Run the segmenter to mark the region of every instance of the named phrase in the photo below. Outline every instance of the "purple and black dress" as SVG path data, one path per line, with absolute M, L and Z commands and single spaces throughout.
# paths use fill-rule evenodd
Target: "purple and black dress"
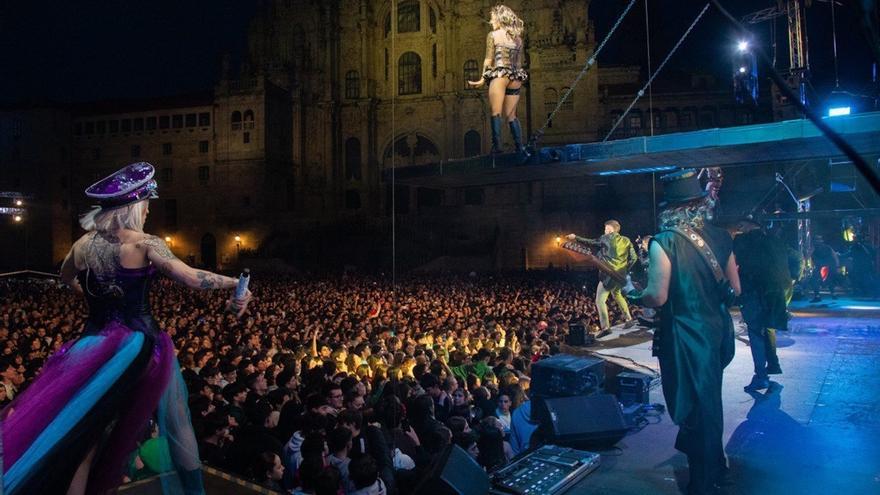
M 7 494 L 65 493 L 78 466 L 93 448 L 97 450 L 89 473 L 87 493 L 103 493 L 120 485 L 127 462 L 154 418 L 157 422 L 160 436 L 166 437 L 169 448 L 167 454 L 178 476 L 161 476 L 166 493 L 203 494 L 197 445 L 190 421 L 186 390 L 170 337 L 159 330 L 151 314 L 148 294 L 155 270 L 150 266 L 140 269 L 119 268 L 113 280 L 100 281 L 92 270 L 82 271 L 78 277 L 89 304 L 89 314 L 82 337 L 66 344 L 46 362 L 38 378 L 2 412 L 4 457 L 3 484 Z

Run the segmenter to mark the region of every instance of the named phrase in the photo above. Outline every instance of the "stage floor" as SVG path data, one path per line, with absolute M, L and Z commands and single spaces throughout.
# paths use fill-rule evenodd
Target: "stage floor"
M 725 371 L 723 395 L 725 420 L 724 440 L 734 483 L 725 493 L 733 495 L 762 494 L 880 494 L 880 303 L 842 299 L 833 301 L 826 296 L 822 303 L 794 303 L 795 318 L 790 322 L 790 331 L 778 337 L 780 363 L 785 374 L 772 377 L 775 382 L 768 393 L 750 395 L 742 389 L 750 381 L 753 369 L 748 345 L 738 339 L 735 358 Z M 681 494 L 687 482 L 686 457 L 672 448 L 677 428 L 664 413 L 657 422 L 628 435 L 618 444 L 619 450 L 604 452 L 601 467 L 567 493 L 576 494 Z M 631 346 L 600 349 L 599 354 L 618 356 L 653 369 L 658 369 L 656 359 L 650 356 L 650 341 Z M 660 386 L 651 390 L 651 402 L 664 404 Z

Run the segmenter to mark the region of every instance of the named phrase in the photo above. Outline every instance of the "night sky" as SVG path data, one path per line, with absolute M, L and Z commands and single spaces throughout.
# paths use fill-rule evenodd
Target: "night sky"
M 222 54 L 231 52 L 233 60 L 240 60 L 246 49 L 247 26 L 256 9 L 256 1 L 236 0 L 138 0 L 54 2 L 38 1 L 3 2 L 6 10 L 0 18 L 0 67 L 4 68 L 0 83 L 0 103 L 47 102 L 79 102 L 110 98 L 143 97 L 189 93 L 212 88 L 218 77 Z M 738 38 L 717 12 L 710 10 L 670 63 L 670 69 L 703 70 L 727 78 L 730 70 L 729 54 Z M 842 88 L 854 92 L 869 92 L 871 55 L 856 21 L 856 13 L 848 7 L 838 7 L 838 43 Z M 705 3 L 691 0 L 648 0 L 650 8 L 652 64 L 656 67 Z M 829 3 L 815 1 L 807 13 L 813 86 L 820 100 L 834 87 Z M 620 30 L 627 36 L 615 36 L 599 59 L 600 65 L 631 63 L 646 65 L 644 0 L 639 0 Z M 590 13 L 598 28 L 600 40 L 627 2 L 623 0 L 593 0 Z M 725 2 L 736 16 L 772 5 L 776 0 L 741 0 Z M 777 19 L 780 67 L 788 66 L 784 19 Z M 769 22 L 755 27 L 755 36 L 769 49 Z

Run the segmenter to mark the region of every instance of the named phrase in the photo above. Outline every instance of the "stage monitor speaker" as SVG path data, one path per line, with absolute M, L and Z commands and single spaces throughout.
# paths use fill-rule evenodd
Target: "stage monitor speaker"
M 465 451 L 456 445 L 452 444 L 446 448 L 436 461 L 429 475 L 418 485 L 413 493 L 429 495 L 484 495 L 489 492 L 490 486 L 489 477 L 479 464 Z
M 566 338 L 566 343 L 571 346 L 582 346 L 586 344 L 586 340 L 587 334 L 585 326 L 581 324 L 573 324 L 569 326 L 569 330 L 568 334 Z
M 533 364 L 531 368 L 531 375 L 530 396 L 534 398 L 588 395 L 599 392 L 604 385 L 605 377 L 605 361 L 599 358 L 574 356 L 563 354 L 559 354 L 549 358 L 541 360 Z
M 598 394 L 590 396 L 560 397 L 542 399 L 548 415 L 543 419 L 545 428 L 554 443 L 582 448 L 609 448 L 626 436 L 627 428 L 621 408 L 615 396 L 610 394 Z

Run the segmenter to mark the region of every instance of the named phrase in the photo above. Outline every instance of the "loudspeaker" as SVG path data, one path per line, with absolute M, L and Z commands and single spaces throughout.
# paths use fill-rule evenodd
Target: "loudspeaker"
M 466 452 L 455 444 L 450 444 L 441 454 L 436 461 L 429 475 L 418 485 L 413 493 L 432 495 L 484 495 L 489 492 L 490 486 L 489 476 L 475 460 Z
M 621 407 L 614 395 L 608 394 L 596 394 L 598 395 L 552 398 L 542 399 L 548 415 L 541 420 L 554 443 L 578 447 L 593 448 L 605 448 L 613 446 L 625 436 L 627 429 Z
M 586 341 L 586 334 L 587 334 L 585 326 L 581 324 L 573 324 L 569 326 L 569 330 L 568 334 L 566 338 L 566 343 L 571 346 L 581 346 L 585 345 Z
M 539 397 L 558 397 L 582 395 L 588 395 L 598 392 L 603 387 L 605 378 L 604 360 L 592 357 L 582 357 L 560 354 L 532 364 L 531 374 L 530 396 L 534 398 Z

